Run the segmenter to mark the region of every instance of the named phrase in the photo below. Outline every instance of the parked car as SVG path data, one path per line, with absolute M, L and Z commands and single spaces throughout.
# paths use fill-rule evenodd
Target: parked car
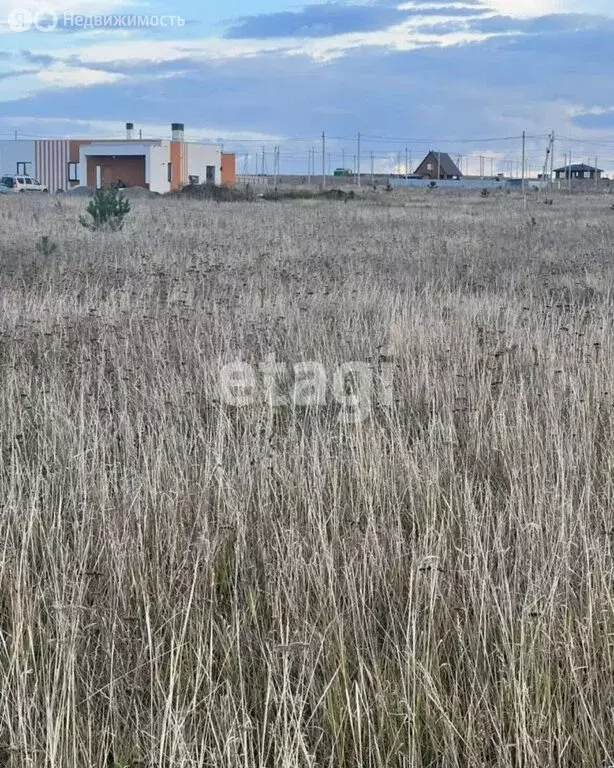
M 5 175 L 0 178 L 0 192 L 5 193 L 16 193 L 30 191 L 48 193 L 48 188 L 42 184 L 35 178 L 25 175 Z

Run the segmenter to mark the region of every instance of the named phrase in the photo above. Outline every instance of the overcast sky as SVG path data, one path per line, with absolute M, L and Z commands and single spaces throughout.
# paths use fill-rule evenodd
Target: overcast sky
M 596 157 L 607 170 L 614 169 L 614 3 L 610 0 L 427 0 L 300 3 L 292 0 L 172 0 L 108 0 L 44 0 L 0 0 L 0 134 L 6 136 L 120 135 L 128 119 L 147 136 L 168 136 L 170 121 L 185 122 L 187 138 L 221 140 L 240 154 L 239 167 L 253 170 L 257 153 L 272 165 L 273 145 L 280 144 L 286 170 L 307 170 L 311 146 L 320 152 L 319 135 L 326 130 L 331 165 L 353 165 L 358 131 L 362 133 L 362 167 L 368 169 L 372 152 L 376 170 L 393 170 L 411 154 L 413 164 L 430 147 L 468 158 L 473 171 L 483 155 L 488 170 L 507 170 L 520 153 L 519 135 L 526 130 L 531 164 L 538 169 L 545 154 L 547 132 L 555 130 L 557 159 L 562 163 L 567 151 L 580 162 Z M 77 15 L 164 17 L 165 27 L 76 26 Z M 39 26 L 54 30 L 21 29 L 42 9 L 57 14 L 39 16 Z

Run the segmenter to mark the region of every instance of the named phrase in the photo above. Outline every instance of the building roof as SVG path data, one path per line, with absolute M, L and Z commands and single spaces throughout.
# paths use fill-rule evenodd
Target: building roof
M 429 156 L 433 156 L 439 164 L 439 168 L 440 172 L 447 176 L 462 176 L 462 173 L 448 153 L 431 150 L 430 151 L 427 156 L 420 165 L 422 165 Z
M 603 172 L 603 169 L 598 168 L 591 166 L 587 164 L 582 163 L 580 164 L 574 164 L 565 166 L 555 169 L 555 173 L 568 171 L 573 172 L 583 172 L 590 171 Z

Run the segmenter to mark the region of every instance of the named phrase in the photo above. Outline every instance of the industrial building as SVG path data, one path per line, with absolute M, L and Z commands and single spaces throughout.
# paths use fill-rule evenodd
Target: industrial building
M 184 124 L 172 123 L 170 139 L 152 139 L 134 138 L 134 125 L 127 122 L 125 138 L 121 139 L 76 139 L 8 140 L 0 141 L 0 175 L 28 175 L 37 179 L 52 192 L 71 189 L 76 186 L 98 187 L 119 184 L 127 187 L 138 186 L 160 193 L 177 190 L 189 184 L 235 185 L 236 181 L 236 163 L 234 154 L 222 152 L 218 146 L 184 141 Z

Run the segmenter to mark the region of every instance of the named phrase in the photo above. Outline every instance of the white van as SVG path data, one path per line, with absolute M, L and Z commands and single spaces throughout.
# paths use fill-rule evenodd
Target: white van
M 35 178 L 25 175 L 18 176 L 7 175 L 0 177 L 0 193 L 14 193 L 30 191 L 39 192 L 48 192 L 48 189 Z

